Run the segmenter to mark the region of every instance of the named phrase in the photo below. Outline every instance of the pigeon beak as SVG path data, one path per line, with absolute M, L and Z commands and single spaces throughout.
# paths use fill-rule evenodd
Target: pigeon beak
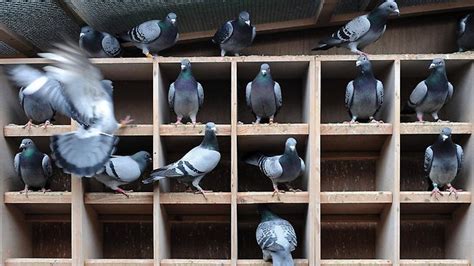
M 356 65 L 357 67 L 361 65 L 363 63 L 360 61 L 356 61 Z
M 395 12 L 394 13 L 398 14 L 396 15 L 399 16 L 400 16 L 400 11 L 401 10 L 397 9 L 393 11 Z
M 265 75 L 267 74 L 267 70 L 261 70 L 262 75 L 266 76 Z
M 448 139 L 448 136 L 446 135 L 442 135 L 442 138 L 443 142 L 447 140 L 445 139 Z
M 181 65 L 181 70 L 183 70 L 187 67 L 185 65 Z
M 429 69 L 432 69 L 436 67 L 436 66 L 433 62 L 431 65 L 430 63 Z
M 176 19 L 171 19 L 171 23 L 174 24 L 176 23 Z
M 80 33 L 80 38 L 82 38 L 85 34 L 86 33 Z
M 250 20 L 246 20 L 245 23 L 250 26 Z
M 23 150 L 25 148 L 25 144 L 22 144 L 19 146 L 19 150 Z
M 291 151 L 295 151 L 296 147 L 293 145 L 289 147 Z
M 215 132 L 216 133 L 217 133 L 217 129 L 218 128 L 214 127 L 210 129 Z

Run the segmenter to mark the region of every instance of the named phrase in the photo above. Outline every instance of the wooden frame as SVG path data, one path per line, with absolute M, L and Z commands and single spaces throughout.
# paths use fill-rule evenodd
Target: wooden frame
M 404 168 L 407 156 L 418 155 L 443 126 L 452 126 L 455 137 L 464 147 L 467 163 L 474 158 L 474 142 L 473 137 L 474 108 L 468 101 L 473 98 L 474 69 L 473 56 L 469 54 L 447 55 L 372 55 L 376 73 L 384 81 L 387 98 L 382 116 L 387 123 L 380 125 L 363 124 L 355 125 L 340 124 L 345 118 L 338 114 L 327 120 L 325 112 L 338 111 L 338 99 L 327 98 L 328 87 L 343 91 L 346 82 L 354 73 L 355 56 L 302 56 L 190 57 L 197 80 L 203 83 L 211 111 L 198 115 L 198 121 L 213 120 L 215 110 L 221 110 L 218 118 L 218 136 L 226 163 L 222 166 L 225 186 L 218 188 L 205 199 L 200 195 L 180 193 L 171 182 L 161 182 L 153 187 L 140 187 L 129 199 L 103 191 L 91 182 L 72 177 L 69 192 L 31 193 L 29 199 L 17 194 L 20 184 L 16 181 L 11 162 L 21 137 L 33 137 L 46 149 L 48 136 L 70 131 L 75 124 L 54 125 L 48 129 L 34 128 L 29 131 L 13 124 L 25 123 L 17 102 L 17 91 L 9 85 L 4 75 L 0 73 L 0 84 L 4 86 L 0 102 L 0 124 L 3 128 L 0 144 L 1 183 L 0 226 L 0 261 L 6 265 L 149 265 L 267 265 L 254 255 L 241 253 L 250 238 L 241 235 L 250 235 L 252 227 L 259 220 L 254 207 L 260 203 L 269 203 L 282 216 L 294 221 L 301 247 L 296 265 L 421 265 L 430 262 L 432 253 L 420 258 L 407 257 L 405 245 L 414 239 L 406 239 L 406 224 L 416 226 L 434 219 L 436 223 L 450 223 L 449 235 L 443 248 L 443 258 L 436 260 L 437 265 L 467 265 L 474 260 L 472 239 L 474 219 L 474 208 L 471 204 L 474 187 L 474 169 L 471 163 L 465 164 L 460 183 L 465 191 L 457 199 L 445 197 L 439 201 L 431 200 L 427 191 L 405 191 L 406 172 Z M 109 79 L 119 80 L 116 90 L 125 90 L 129 84 L 140 87 L 145 97 L 129 98 L 127 92 L 118 92 L 118 114 L 132 113 L 139 124 L 119 132 L 124 144 L 118 149 L 124 153 L 140 148 L 153 152 L 154 167 L 161 166 L 199 141 L 203 133 L 203 126 L 172 126 L 166 100 L 168 83 L 176 78 L 181 58 L 159 57 L 154 60 L 139 58 L 93 59 Z M 289 135 L 298 139 L 298 149 L 305 158 L 307 170 L 300 182 L 304 192 L 283 194 L 279 200 L 271 196 L 271 187 L 266 186 L 240 189 L 251 171 L 239 165 L 238 158 L 243 151 L 250 151 L 249 142 L 274 152 L 281 150 L 282 143 Z M 447 58 L 448 76 L 456 85 L 454 101 L 445 110 L 450 119 L 458 117 L 460 122 L 418 124 L 399 121 L 405 93 L 411 88 L 403 88 L 406 78 L 419 78 L 424 74 L 416 70 L 437 56 Z M 252 79 L 256 68 L 262 63 L 270 63 L 276 80 L 285 80 L 281 86 L 296 88 L 298 97 L 287 97 L 287 106 L 301 106 L 292 114 L 279 114 L 280 124 L 253 126 L 248 119 L 243 119 L 245 110 L 240 108 L 242 84 Z M 145 258 L 104 258 L 104 249 L 111 243 L 104 243 L 104 223 L 152 224 L 152 250 Z M 174 228 L 191 224 L 220 226 L 226 232 L 220 242 L 226 254 L 218 258 L 184 257 L 174 249 L 178 240 L 172 234 Z M 35 244 L 29 224 L 40 222 L 71 222 L 71 256 L 67 258 L 36 258 L 32 255 Z M 348 163 L 358 166 L 372 160 L 368 166 L 371 189 L 351 191 L 340 184 L 328 186 L 328 163 L 343 165 Z M 370 255 L 364 258 L 339 256 L 328 248 L 328 243 L 344 235 L 357 236 L 353 228 L 374 234 L 365 243 Z M 0 65 L 25 63 L 41 66 L 48 62 L 42 59 L 1 59 Z M 360 243 L 341 238 L 352 249 Z M 341 180 L 351 177 L 336 173 L 335 178 Z M 124 98 L 132 100 L 129 107 L 123 104 Z M 452 73 L 450 67 L 459 70 L 459 74 Z M 219 103 L 212 98 L 216 96 L 223 100 Z M 147 100 L 143 106 L 132 105 Z

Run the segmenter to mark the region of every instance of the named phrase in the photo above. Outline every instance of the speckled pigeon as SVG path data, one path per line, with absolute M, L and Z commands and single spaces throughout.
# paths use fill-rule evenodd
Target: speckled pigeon
M 159 51 L 172 47 L 177 41 L 179 37 L 178 29 L 176 24 L 177 22 L 177 17 L 175 13 L 169 13 L 164 20 L 153 20 L 147 21 L 133 28 L 127 32 L 120 35 L 120 38 L 126 41 L 131 42 L 138 48 L 148 57 L 157 56 Z
M 249 12 L 241 11 L 238 18 L 234 20 L 230 20 L 225 23 L 218 29 L 213 38 L 212 41 L 220 46 L 221 52 L 221 56 L 225 56 L 227 52 L 228 53 L 238 56 L 241 51 L 245 48 L 251 45 L 256 35 L 256 30 L 255 26 L 251 26 L 250 17 Z
M 12 68 L 9 71 L 10 78 L 18 85 L 22 87 L 19 92 L 20 103 L 25 113 L 29 120 L 25 127 L 31 127 L 34 121 L 36 123 L 44 123 L 45 128 L 50 125 L 57 111 L 58 112 L 67 116 L 71 117 L 71 111 L 69 106 L 64 97 L 61 84 L 55 79 L 50 77 L 43 72 L 27 65 L 20 65 Z
M 272 260 L 272 266 L 294 266 L 294 264 L 291 252 L 294 251 L 297 245 L 297 238 L 293 226 L 288 221 L 281 218 L 275 214 L 265 205 L 259 205 L 258 209 L 261 216 L 261 221 L 256 230 L 256 239 L 259 246 L 261 247 L 264 261 L 268 261 Z
M 107 88 L 103 87 L 107 82 L 102 81 L 100 70 L 91 63 L 79 47 L 70 44 L 68 45 L 58 45 L 52 52 L 39 54 L 43 57 L 54 61 L 55 66 L 48 66 L 44 68 L 48 74 L 63 84 L 63 93 L 72 110 L 73 116 L 81 125 L 76 131 L 52 136 L 50 145 L 53 157 L 58 167 L 63 168 L 64 172 L 89 177 L 101 172 L 113 152 L 118 139 L 113 135 L 119 127 L 114 115 L 114 108 L 112 100 L 112 87 Z
M 185 184 L 189 187 L 189 182 L 193 186 L 206 198 L 205 193 L 209 192 L 202 189 L 199 184 L 203 177 L 214 169 L 220 161 L 221 155 L 219 151 L 216 133 L 217 129 L 214 123 L 208 122 L 205 127 L 205 135 L 200 145 L 194 148 L 184 155 L 180 160 L 153 171 L 148 179 L 143 180 L 144 185 L 166 178 L 172 178 L 176 179 L 180 182 Z
M 378 122 L 373 118 L 382 105 L 384 93 L 384 88 L 382 82 L 376 79 L 373 74 L 371 62 L 365 55 L 361 55 L 356 62 L 356 65 L 360 71 L 359 75 L 353 80 L 349 82 L 346 88 L 345 103 L 351 117 L 350 123 L 356 123 L 357 119 L 365 120 L 369 120 L 372 122 Z
M 453 142 L 451 138 L 451 128 L 443 128 L 441 133 L 433 145 L 430 146 L 426 149 L 424 159 L 424 168 L 427 175 L 433 183 L 433 189 L 431 195 L 437 197 L 438 194 L 443 196 L 439 189 L 446 185 L 450 195 L 454 193 L 457 199 L 457 192 L 462 190 L 453 188 L 452 183 L 461 170 L 463 159 L 463 150 L 461 146 Z
M 150 161 L 151 161 L 151 157 L 149 153 L 145 151 L 141 151 L 129 156 L 112 156 L 109 161 L 105 164 L 104 169 L 102 173 L 95 176 L 94 178 L 105 185 L 109 188 L 115 191 L 123 194 L 128 197 L 128 194 L 122 189 L 118 186 L 131 183 L 135 181 L 142 175 Z
M 282 105 L 283 100 L 279 83 L 274 81 L 271 76 L 270 67 L 268 64 L 262 64 L 259 72 L 253 81 L 248 83 L 246 87 L 246 100 L 247 104 L 255 115 L 256 119 L 255 124 L 259 124 L 262 118 L 269 118 L 269 123 L 273 123 L 274 117 Z
M 285 152 L 281 155 L 269 157 L 258 153 L 251 155 L 243 160 L 247 163 L 259 167 L 260 171 L 264 173 L 271 180 L 273 184 L 274 191 L 273 195 L 278 195 L 279 192 L 284 192 L 278 189 L 278 183 L 284 183 L 290 191 L 296 191 L 288 184 L 304 173 L 305 169 L 305 163 L 299 156 L 296 149 L 297 141 L 293 138 L 288 138 L 285 145 Z
M 461 52 L 474 49 L 474 13 L 470 13 L 461 19 L 459 23 L 458 38 L 457 42 L 458 44 L 459 52 Z
M 90 57 L 117 57 L 122 53 L 122 49 L 119 42 L 117 38 L 108 33 L 94 30 L 91 26 L 85 26 L 81 28 L 79 42 L 79 46 L 87 52 Z
M 391 14 L 398 14 L 400 13 L 396 2 L 392 0 L 387 0 L 368 14 L 357 17 L 349 22 L 334 33 L 331 36 L 321 40 L 317 46 L 311 50 L 327 50 L 333 47 L 344 47 L 351 50 L 351 52 L 359 54 L 366 54 L 360 50 L 368 45 L 377 41 L 382 36 L 385 31 L 388 18 Z
M 171 84 L 169 88 L 168 99 L 170 108 L 176 113 L 177 117 L 176 124 L 181 124 L 181 120 L 184 118 L 190 118 L 194 126 L 196 123 L 196 117 L 198 112 L 204 101 L 204 91 L 202 85 L 198 82 L 197 82 L 192 74 L 191 65 L 190 60 L 184 59 L 181 63 L 181 71 L 176 81 Z
M 42 192 L 46 192 L 45 186 L 48 179 L 52 174 L 52 167 L 51 162 L 49 156 L 39 151 L 34 142 L 30 139 L 23 139 L 19 148 L 22 152 L 17 153 L 14 159 L 14 168 L 19 177 L 21 178 L 25 185 L 24 190 L 19 193 L 26 193 L 26 197 L 30 187 L 41 188 Z
M 443 59 L 438 58 L 433 60 L 428 69 L 432 69 L 431 74 L 424 80 L 419 83 L 412 92 L 408 101 L 408 107 L 416 111 L 417 117 L 420 122 L 423 122 L 423 115 L 426 113 L 431 114 L 435 121 L 443 121 L 438 118 L 438 113 L 443 106 L 451 99 L 454 91 L 453 86 L 448 80 L 446 74 L 445 63 Z

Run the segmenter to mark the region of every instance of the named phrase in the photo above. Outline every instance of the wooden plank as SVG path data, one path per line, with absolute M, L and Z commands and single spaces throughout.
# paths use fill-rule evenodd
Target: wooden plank
M 292 192 L 280 193 L 279 198 L 271 192 L 237 192 L 237 200 L 238 204 L 247 204 L 270 203 L 289 203 L 293 204 L 304 203 L 309 203 L 309 192 Z
M 321 124 L 320 128 L 321 132 L 321 135 L 388 135 L 392 134 L 392 124 L 387 123 L 379 124 L 374 124 L 369 123 L 367 124 Z
M 50 136 L 65 133 L 71 131 L 71 125 L 55 125 L 49 126 L 45 129 L 44 127 L 35 126 L 29 129 L 27 128 L 23 128 L 23 125 L 17 125 L 11 124 L 3 127 L 3 133 L 5 137 L 29 137 L 46 136 Z
M 470 204 L 472 199 L 471 192 L 458 192 L 458 199 L 456 199 L 454 195 L 448 196 L 450 192 L 442 192 L 443 196 L 438 198 L 438 200 L 431 196 L 431 192 L 407 191 L 401 191 L 400 194 L 400 201 L 402 204 L 415 203 L 423 203 L 427 204 L 434 203 L 448 203 L 446 204 L 452 203 L 454 204 L 459 203 L 463 203 Z
M 215 265 L 224 266 L 231 265 L 231 261 L 229 260 L 208 259 L 166 259 L 162 260 L 160 265 L 163 266 L 188 266 L 193 265 L 193 266 L 197 265 L 197 266 L 201 265 L 202 266 L 211 265 Z
M 241 259 L 243 260 L 238 260 L 237 263 L 238 266 L 270 266 L 273 264 L 270 262 L 264 262 L 263 260 L 253 259 Z M 294 262 L 295 266 L 305 266 L 309 265 L 308 260 L 306 259 L 294 259 Z
M 153 263 L 153 259 L 90 259 L 85 262 L 85 266 L 92 266 L 96 265 L 103 266 L 131 266 L 136 265 L 149 266 L 154 265 Z
M 238 70 L 236 62 L 232 62 L 231 65 L 231 229 L 230 227 L 231 235 L 231 263 L 233 266 L 237 264 L 238 254 L 238 215 L 237 211 L 238 189 L 238 119 L 238 78 Z
M 72 261 L 71 259 L 51 258 L 11 258 L 5 260 L 5 266 L 29 266 L 27 265 L 34 266 L 70 266 L 72 265 Z
M 392 265 L 391 261 L 389 260 L 365 259 L 359 259 L 353 260 L 347 259 L 341 259 L 339 260 L 321 260 L 321 266 L 345 265 L 381 265 L 388 266 Z
M 318 265 L 321 259 L 321 206 L 320 202 L 321 182 L 321 139 L 320 135 L 321 113 L 321 62 L 315 59 L 310 64 L 308 74 L 310 95 L 309 118 L 309 128 L 309 156 L 306 156 L 310 159 L 309 166 L 308 180 L 309 199 L 307 221 L 306 219 L 307 227 L 305 234 L 310 235 L 309 242 L 309 262 L 313 265 Z
M 171 125 L 160 125 L 159 130 L 161 136 L 200 136 L 204 135 L 205 125 L 195 125 L 197 126 L 189 125 Z M 231 136 L 231 125 L 216 125 L 217 129 L 217 136 Z
M 162 192 L 160 195 L 160 203 L 165 205 L 174 204 L 231 204 L 231 192 L 214 192 L 206 193 L 206 199 L 200 194 L 182 192 L 184 193 L 166 193 Z
M 392 203 L 392 192 L 386 191 L 359 191 L 355 192 L 321 192 L 321 204 L 340 204 L 357 203 L 361 204 L 374 203 L 383 203 L 387 204 Z
M 465 266 L 469 266 L 470 264 L 469 260 L 446 259 L 420 260 L 415 260 L 404 259 L 400 260 L 400 265 L 405 266 L 422 266 L 420 265 L 427 266 L 448 266 L 454 265 Z
M 457 122 L 453 123 L 427 122 L 423 123 L 417 122 L 411 123 L 401 123 L 400 128 L 400 134 L 439 134 L 443 128 L 448 127 L 452 129 L 452 134 L 472 134 L 473 128 L 472 123 L 463 123 Z
M 45 192 L 47 193 L 39 192 L 29 192 L 27 198 L 25 194 L 21 194 L 18 192 L 5 192 L 4 197 L 4 202 L 8 204 L 71 204 L 71 192 Z
M 127 127 L 120 128 L 117 130 L 116 135 L 119 136 L 153 136 L 153 125 L 143 124 L 133 124 L 129 125 L 125 126 Z
M 322 9 L 321 9 L 319 14 L 316 17 L 317 24 L 325 24 L 329 23 L 334 12 L 336 8 L 339 1 L 337 0 L 325 0 L 321 2 L 321 5 Z
M 339 161 L 348 160 L 375 160 L 379 159 L 380 155 L 378 152 L 326 152 L 322 154 L 321 155 L 321 160 L 341 160 Z
M 85 204 L 92 204 L 90 205 L 99 204 L 119 204 L 124 205 L 149 204 L 153 204 L 153 192 L 131 192 L 127 194 L 130 196 L 126 197 L 125 195 L 113 193 L 85 193 L 84 200 Z
M 273 124 L 260 124 L 258 125 L 240 124 L 237 127 L 237 135 L 241 136 L 266 135 L 308 135 L 309 131 L 309 127 L 308 124 L 279 124 L 275 123 Z

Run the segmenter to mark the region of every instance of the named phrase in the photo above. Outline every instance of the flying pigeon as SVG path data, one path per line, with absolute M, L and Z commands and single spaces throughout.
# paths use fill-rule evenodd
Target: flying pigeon
M 407 106 L 415 111 L 420 122 L 423 122 L 423 115 L 426 113 L 431 114 L 436 121 L 443 122 L 438 118 L 438 113 L 443 106 L 451 99 L 454 90 L 452 84 L 448 81 L 446 73 L 445 64 L 443 59 L 438 58 L 433 60 L 428 69 L 432 69 L 431 74 L 424 80 L 419 83 L 412 92 L 409 98 Z
M 393 0 L 387 0 L 368 14 L 357 17 L 349 22 L 334 33 L 331 36 L 321 40 L 317 46 L 311 50 L 327 50 L 333 47 L 344 47 L 351 50 L 351 52 L 356 53 L 360 55 L 365 53 L 360 50 L 368 45 L 377 41 L 382 36 L 385 31 L 388 18 L 391 14 L 400 14 L 397 3 Z
M 460 23 L 459 21 L 458 39 L 457 41 L 459 49 L 459 52 L 461 52 L 474 49 L 474 13 L 470 13 L 461 19 Z
M 374 77 L 370 60 L 365 55 L 361 55 L 356 62 L 356 65 L 360 71 L 359 75 L 353 80 L 349 82 L 346 88 L 345 101 L 346 108 L 348 109 L 351 119 L 350 123 L 356 123 L 358 119 L 369 120 L 372 122 L 378 122 L 373 118 L 383 104 L 384 88 L 382 82 Z
M 179 37 L 178 29 L 176 23 L 177 17 L 175 13 L 169 13 L 164 20 L 153 20 L 147 21 L 133 28 L 127 32 L 120 35 L 120 38 L 126 41 L 130 42 L 138 48 L 148 57 L 157 56 L 158 52 L 171 47 L 176 43 Z
M 284 183 L 290 191 L 296 191 L 288 184 L 301 175 L 305 170 L 305 163 L 298 155 L 296 148 L 297 141 L 293 138 L 287 138 L 285 146 L 285 151 L 282 155 L 278 155 L 270 157 L 257 153 L 249 156 L 243 160 L 248 164 L 259 167 L 260 171 L 268 177 L 272 181 L 274 190 L 273 195 L 278 195 L 279 192 L 285 192 L 278 189 L 278 183 Z
M 174 178 L 190 187 L 189 183 L 198 190 L 197 192 L 202 194 L 206 198 L 205 193 L 209 192 L 202 189 L 199 184 L 203 177 L 214 169 L 220 161 L 221 155 L 219 151 L 216 133 L 217 129 L 214 123 L 208 122 L 205 127 L 205 135 L 200 145 L 194 148 L 187 153 L 178 161 L 170 164 L 158 169 L 153 170 L 149 178 L 142 181 L 145 185 L 165 178 Z
M 251 45 L 256 35 L 256 30 L 255 26 L 251 26 L 250 17 L 249 12 L 241 11 L 238 19 L 228 21 L 221 26 L 215 34 L 212 41 L 220 46 L 221 52 L 221 56 L 225 56 L 226 53 L 230 53 L 238 56 L 241 51 L 245 48 Z
M 122 51 L 120 44 L 117 38 L 108 33 L 94 30 L 91 26 L 85 26 L 81 28 L 79 42 L 79 46 L 87 52 L 90 57 L 116 57 L 120 55 Z
M 431 195 L 437 199 L 437 195 L 442 195 L 439 189 L 446 185 L 450 196 L 453 192 L 457 199 L 457 192 L 462 190 L 453 188 L 452 183 L 461 170 L 463 159 L 463 150 L 461 146 L 453 142 L 451 138 L 451 128 L 443 128 L 441 133 L 433 145 L 429 146 L 425 151 L 424 164 L 424 169 L 427 175 L 433 183 L 433 189 Z
M 270 261 L 271 258 L 273 266 L 293 266 L 294 264 L 291 252 L 294 251 L 297 245 L 297 238 L 293 226 L 288 221 L 281 218 L 275 214 L 265 205 L 259 205 L 258 210 L 261 216 L 261 221 L 256 230 L 256 239 L 259 246 L 261 247 L 264 261 Z
M 20 193 L 25 193 L 28 197 L 28 192 L 30 187 L 37 188 L 41 188 L 42 192 L 46 192 L 45 186 L 48 179 L 52 174 L 52 167 L 51 162 L 49 156 L 39 151 L 34 142 L 30 139 L 23 139 L 19 148 L 22 151 L 15 155 L 14 162 L 14 168 L 18 176 L 21 178 L 25 185 L 24 190 L 20 191 Z
M 97 67 L 93 66 L 79 47 L 71 45 L 59 45 L 49 53 L 43 53 L 39 55 L 54 62 L 55 66 L 48 66 L 44 68 L 48 74 L 63 84 L 63 93 L 66 100 L 69 104 L 74 118 L 80 125 L 76 131 L 52 136 L 50 145 L 53 157 L 58 167 L 63 168 L 64 172 L 82 176 L 89 177 L 101 172 L 108 161 L 118 140 L 113 134 L 120 126 L 115 119 L 112 98 L 112 82 L 102 81 L 102 75 Z
M 181 119 L 189 117 L 194 125 L 196 124 L 196 116 L 204 101 L 204 91 L 202 85 L 198 82 L 197 82 L 192 74 L 190 60 L 184 59 L 181 63 L 181 71 L 176 81 L 171 84 L 169 88 L 168 99 L 170 108 L 176 113 L 177 117 L 176 124 L 181 124 Z
M 253 81 L 248 83 L 246 89 L 246 100 L 247 104 L 255 115 L 256 119 L 255 124 L 259 124 L 262 118 L 268 118 L 270 124 L 274 122 L 274 117 L 281 107 L 283 102 L 280 85 L 272 79 L 269 64 L 262 64 L 259 72 Z
M 104 169 L 102 173 L 95 176 L 94 178 L 105 185 L 111 189 L 115 191 L 123 194 L 128 197 L 128 194 L 122 189 L 118 186 L 131 183 L 135 181 L 142 175 L 151 159 L 151 157 L 149 153 L 145 151 L 141 151 L 129 156 L 112 156 L 109 161 L 105 164 Z
M 20 103 L 29 121 L 24 127 L 32 128 L 33 123 L 44 123 L 45 129 L 54 119 L 56 111 L 69 117 L 71 116 L 71 110 L 62 93 L 62 85 L 56 80 L 46 75 L 46 73 L 32 67 L 25 65 L 19 65 L 14 67 L 13 67 L 8 71 L 11 79 L 18 85 L 23 87 L 19 91 L 19 97 Z

